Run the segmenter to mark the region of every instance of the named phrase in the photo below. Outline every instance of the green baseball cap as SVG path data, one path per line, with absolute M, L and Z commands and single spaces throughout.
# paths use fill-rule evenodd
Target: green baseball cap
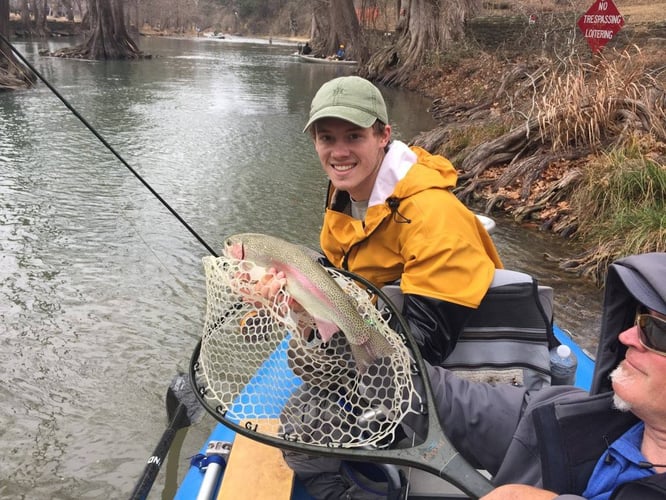
M 322 85 L 313 98 L 308 122 L 304 128 L 304 133 L 316 121 L 323 118 L 337 118 L 347 121 L 364 128 L 371 127 L 377 119 L 388 125 L 388 116 L 385 103 L 381 93 L 369 80 L 356 76 L 346 76 L 333 79 Z

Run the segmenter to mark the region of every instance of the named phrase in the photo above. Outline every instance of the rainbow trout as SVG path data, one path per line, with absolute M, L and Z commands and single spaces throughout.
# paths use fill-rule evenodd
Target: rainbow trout
M 377 328 L 366 322 L 358 312 L 353 298 L 346 294 L 324 268 L 312 258 L 310 250 L 275 237 L 261 234 L 246 233 L 231 236 L 226 240 L 223 254 L 229 257 L 250 261 L 260 266 L 268 268 L 272 267 L 286 275 L 286 290 L 305 310 L 314 319 L 323 342 L 328 342 L 335 333 L 342 331 L 350 345 L 352 354 L 359 372 L 363 374 L 373 362 L 380 358 L 390 356 L 395 349 Z

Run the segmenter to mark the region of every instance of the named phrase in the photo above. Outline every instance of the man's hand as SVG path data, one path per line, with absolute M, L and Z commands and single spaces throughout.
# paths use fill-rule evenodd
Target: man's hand
M 242 287 L 241 291 L 246 301 L 253 302 L 252 298 L 261 297 L 265 299 L 269 302 L 275 302 L 276 297 L 280 294 L 284 293 L 284 289 L 287 284 L 287 278 L 284 272 L 272 267 L 267 269 L 265 273 L 259 279 L 253 280 L 249 273 L 240 273 L 238 277 L 240 280 L 246 282 L 247 286 Z M 297 302 L 290 298 L 289 307 L 293 312 L 300 312 L 304 311 L 303 307 Z M 262 304 L 258 302 L 254 304 L 259 308 Z M 287 311 L 281 311 L 285 315 Z
M 239 277 L 241 280 L 247 282 L 248 286 L 243 289 L 243 293 L 250 297 L 260 296 L 270 301 L 273 300 L 286 284 L 287 281 L 284 272 L 279 272 L 274 268 L 269 268 L 264 275 L 254 282 L 248 273 L 242 273 Z
M 285 273 L 281 271 L 278 272 L 275 268 L 269 268 L 266 274 L 262 276 L 255 286 L 255 291 L 263 297 L 269 300 L 273 300 L 277 294 L 281 292 L 284 287 L 286 286 L 287 280 Z
M 500 486 L 481 498 L 480 500 L 552 500 L 558 496 L 556 493 L 531 486 L 516 484 L 509 484 L 507 485 Z

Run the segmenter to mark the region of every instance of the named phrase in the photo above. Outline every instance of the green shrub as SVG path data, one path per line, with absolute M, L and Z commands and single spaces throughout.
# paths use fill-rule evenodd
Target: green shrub
M 572 207 L 579 220 L 579 235 L 584 241 L 594 243 L 602 242 L 607 251 L 617 256 L 654 251 L 666 251 L 666 167 L 643 155 L 638 143 L 633 143 L 624 148 L 619 148 L 599 157 L 588 164 L 580 188 L 573 196 Z

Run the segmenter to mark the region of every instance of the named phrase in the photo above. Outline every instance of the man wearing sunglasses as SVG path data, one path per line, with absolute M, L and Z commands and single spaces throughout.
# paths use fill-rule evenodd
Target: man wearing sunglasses
M 497 488 L 483 498 L 487 500 L 553 499 L 634 500 L 666 499 L 666 253 L 649 253 L 622 258 L 610 265 L 607 276 L 600 338 L 592 386 L 589 394 L 573 387 L 555 386 L 531 392 L 508 386 L 490 386 L 465 382 L 439 368 L 431 368 L 430 375 L 444 428 L 458 450 L 472 463 L 491 472 Z

